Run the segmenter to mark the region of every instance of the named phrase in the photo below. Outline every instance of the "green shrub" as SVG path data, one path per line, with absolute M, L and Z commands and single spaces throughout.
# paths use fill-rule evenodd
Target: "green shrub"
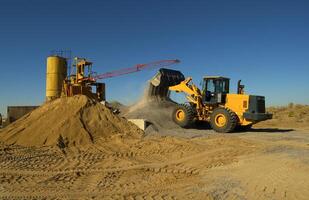
M 294 117 L 294 112 L 293 111 L 289 111 L 288 116 L 289 117 Z

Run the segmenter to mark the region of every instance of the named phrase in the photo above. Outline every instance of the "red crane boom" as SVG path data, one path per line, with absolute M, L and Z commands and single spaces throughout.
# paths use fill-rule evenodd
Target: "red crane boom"
M 92 80 L 104 79 L 122 75 L 138 72 L 145 69 L 158 68 L 169 66 L 180 62 L 181 61 L 177 59 L 175 60 L 162 60 L 144 64 L 138 64 L 132 67 L 128 68 L 121 69 L 112 71 L 97 75 L 91 77 Z

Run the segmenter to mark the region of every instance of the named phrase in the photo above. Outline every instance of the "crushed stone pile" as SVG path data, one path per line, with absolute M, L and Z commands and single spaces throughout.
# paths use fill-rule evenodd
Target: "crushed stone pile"
M 42 146 L 57 145 L 61 147 L 77 146 L 91 144 L 98 142 L 100 140 L 107 140 L 118 135 L 122 138 L 140 138 L 144 132 L 133 124 L 125 119 L 115 115 L 106 107 L 100 103 L 93 100 L 83 95 L 79 95 L 72 97 L 65 97 L 57 99 L 51 102 L 48 102 L 32 112 L 26 115 L 14 123 L 3 129 L 0 133 L 0 140 L 8 144 L 15 144 L 25 146 Z

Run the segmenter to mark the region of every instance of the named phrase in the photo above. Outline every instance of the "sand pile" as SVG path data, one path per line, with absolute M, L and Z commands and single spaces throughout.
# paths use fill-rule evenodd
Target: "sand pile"
M 0 133 L 0 140 L 6 143 L 28 146 L 57 145 L 61 147 L 83 145 L 95 143 L 99 140 L 106 140 L 117 135 L 124 138 L 140 138 L 143 132 L 134 125 L 126 120 L 115 115 L 107 108 L 101 104 L 88 98 L 88 97 L 81 95 L 67 98 L 60 98 L 54 101 L 45 104 L 4 129 Z

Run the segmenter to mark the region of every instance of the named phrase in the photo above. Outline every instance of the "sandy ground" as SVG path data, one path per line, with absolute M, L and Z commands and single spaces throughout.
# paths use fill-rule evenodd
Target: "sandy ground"
M 250 132 L 227 134 L 219 134 L 209 130 L 184 130 L 181 134 L 171 131 L 162 134 L 168 136 L 149 135 L 141 140 L 137 139 L 124 140 L 120 137 L 108 142 L 100 143 L 86 147 L 61 150 L 57 147 L 25 147 L 1 144 L 0 151 L 0 199 L 309 199 L 309 131 L 282 129 L 255 129 Z

